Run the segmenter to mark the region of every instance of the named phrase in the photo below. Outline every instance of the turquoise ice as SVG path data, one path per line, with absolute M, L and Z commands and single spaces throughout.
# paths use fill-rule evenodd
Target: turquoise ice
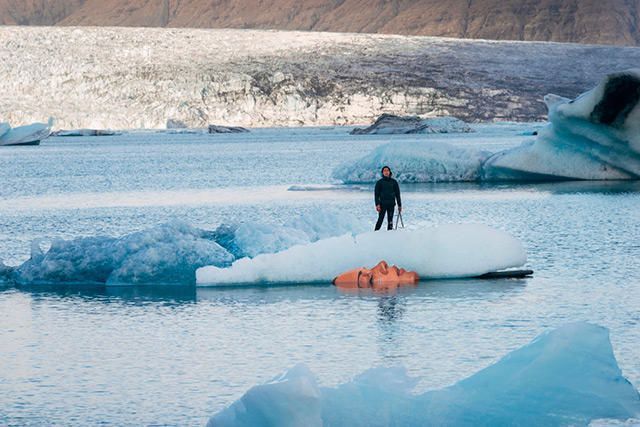
M 529 344 L 508 354 L 496 363 L 451 386 L 417 395 L 410 393 L 416 381 L 408 377 L 402 368 L 375 368 L 336 388 L 319 387 L 312 373 L 301 364 L 266 384 L 253 387 L 239 400 L 210 419 L 208 427 L 255 426 L 339 426 L 454 426 L 540 425 L 549 426 L 585 425 L 596 419 L 625 420 L 640 416 L 640 395 L 630 382 L 623 376 L 613 353 L 607 328 L 579 321 L 541 335 Z

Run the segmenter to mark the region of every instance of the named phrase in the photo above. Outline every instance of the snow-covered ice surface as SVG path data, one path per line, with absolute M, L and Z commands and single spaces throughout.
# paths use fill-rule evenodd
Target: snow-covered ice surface
M 355 235 L 351 233 L 338 237 L 324 239 L 313 243 L 297 245 L 278 253 L 267 253 L 251 258 L 245 258 L 235 261 L 231 267 L 210 266 L 199 268 L 196 273 L 196 282 L 201 285 L 279 283 L 302 283 L 329 282 L 340 273 L 360 266 L 372 266 L 383 260 L 417 273 L 423 279 L 461 278 L 477 276 L 485 273 L 523 265 L 526 261 L 526 253 L 521 243 L 506 233 L 480 224 L 449 224 L 429 229 L 399 230 L 393 233 L 370 232 Z
M 455 147 L 496 152 L 516 146 L 544 125 L 539 123 L 472 125 L 476 132 L 464 134 L 350 136 L 345 128 L 254 129 L 248 134 L 223 135 L 132 132 L 106 138 L 85 137 L 49 138 L 38 147 L 2 147 L 0 153 L 0 258 L 11 274 L 30 257 L 34 239 L 45 254 L 53 241 L 66 240 L 71 268 L 100 257 L 70 245 L 88 238 L 106 240 L 104 259 L 112 259 L 118 239 L 144 243 L 139 252 L 130 252 L 132 271 L 151 272 L 137 275 L 145 286 L 114 286 L 65 283 L 4 285 L 0 289 L 0 425 L 205 425 L 211 416 L 241 398 L 247 390 L 300 363 L 306 364 L 323 387 L 336 388 L 371 367 L 405 366 L 407 375 L 419 381 L 412 391 L 415 395 L 446 387 L 476 373 L 543 332 L 573 321 L 586 320 L 607 327 L 621 372 L 637 389 L 640 385 L 640 316 L 639 228 L 640 182 L 577 182 L 514 184 L 468 183 L 402 184 L 405 224 L 408 228 L 423 229 L 450 223 L 484 224 L 512 235 L 524 245 L 534 277 L 522 280 L 435 280 L 393 293 L 344 293 L 329 284 L 283 286 L 201 287 L 176 279 L 177 286 L 148 286 L 166 276 L 161 267 L 178 258 L 171 251 L 199 256 L 198 246 L 216 243 L 237 258 L 258 247 L 234 245 L 235 229 L 243 224 L 301 229 L 312 239 L 324 239 L 343 216 L 347 228 L 350 215 L 364 222 L 365 231 L 373 228 L 375 216 L 372 185 L 337 186 L 330 173 L 345 160 L 360 158 L 386 142 L 445 143 Z M 176 220 L 185 228 L 170 239 L 168 233 Z M 314 223 L 312 233 L 302 222 Z
M 481 41 L 385 35 L 275 31 L 135 28 L 12 27 L 0 27 L 0 119 L 16 125 L 42 121 L 53 115 L 61 129 L 91 128 L 106 129 L 165 128 L 169 121 L 192 127 L 205 127 L 209 124 L 252 127 L 289 125 L 368 124 L 383 113 L 406 115 L 450 115 L 466 120 L 539 120 L 547 115 L 541 99 L 548 92 L 571 98 L 595 85 L 607 73 L 636 66 L 640 61 L 640 50 L 636 48 L 571 44 Z
M 640 88 L 640 68 L 606 75 L 596 87 L 572 100 L 555 95 L 546 95 L 545 100 L 549 113 L 549 124 L 540 130 L 535 140 L 528 140 L 519 146 L 493 153 L 476 149 L 462 148 L 441 143 L 393 142 L 379 147 L 360 159 L 343 164 L 334 171 L 334 177 L 348 183 L 375 182 L 379 176 L 374 173 L 376 165 L 387 164 L 396 172 L 396 178 L 402 182 L 515 181 L 546 181 L 575 179 L 590 180 L 619 180 L 640 178 Z
M 313 374 L 304 365 L 299 365 L 263 385 L 253 387 L 235 403 L 210 419 L 207 427 L 294 426 L 412 426 L 449 425 L 453 426 L 540 425 L 550 426 L 587 425 L 592 421 L 605 419 L 624 421 L 640 416 L 640 394 L 622 374 L 614 355 L 606 328 L 586 323 L 573 323 L 545 333 L 527 345 L 510 353 L 496 363 L 449 387 L 417 395 L 409 393 L 417 383 L 402 368 L 372 368 L 349 382 L 333 388 L 319 387 Z

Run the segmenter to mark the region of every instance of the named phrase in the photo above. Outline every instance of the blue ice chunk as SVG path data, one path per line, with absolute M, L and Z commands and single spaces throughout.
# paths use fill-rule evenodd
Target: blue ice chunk
M 321 426 L 321 395 L 313 374 L 303 365 L 298 365 L 265 384 L 256 386 L 250 389 L 240 400 L 221 412 L 209 421 L 208 426 L 224 427 L 229 426 L 245 427 L 266 426 L 294 427 L 303 426 L 308 427 Z
M 69 240 L 58 239 L 53 241 L 49 250 L 43 254 L 38 241 L 33 245 L 31 258 L 16 269 L 14 277 L 17 284 L 64 283 L 151 284 L 193 284 L 195 280 L 195 271 L 198 267 L 212 263 L 222 266 L 228 265 L 234 257 L 214 241 L 207 239 L 206 233 L 183 222 L 175 221 L 118 238 L 103 236 L 86 237 Z
M 550 426 L 587 425 L 595 419 L 624 420 L 640 416 L 640 395 L 630 382 L 623 377 L 615 359 L 606 328 L 582 322 L 567 325 L 541 335 L 529 344 L 512 352 L 491 366 L 449 387 L 417 395 L 409 392 L 417 382 L 399 368 L 375 368 L 336 388 L 320 388 L 309 370 L 299 366 L 271 383 L 254 387 L 237 402 L 210 419 L 208 426 L 290 425 L 329 426 L 339 425 L 360 426 L 387 426 L 454 425 L 459 426 L 538 425 Z
M 244 223 L 237 225 L 223 224 L 213 231 L 203 230 L 177 220 L 120 237 L 102 236 L 82 237 L 69 240 L 59 239 L 52 241 L 49 250 L 45 252 L 41 249 L 42 239 L 33 241 L 31 249 L 31 258 L 15 269 L 0 267 L 0 279 L 13 281 L 20 285 L 39 284 L 81 284 L 94 283 L 111 285 L 152 284 L 164 285 L 169 284 L 195 285 L 195 270 L 204 266 L 228 267 L 235 258 L 281 251 L 297 244 L 306 244 L 327 236 L 361 232 L 369 227 L 364 220 L 353 215 L 325 209 L 316 211 L 295 219 L 289 225 L 273 225 L 258 223 Z
M 342 212 L 332 209 L 320 209 L 295 218 L 288 224 L 284 225 L 253 222 L 247 222 L 235 225 L 223 224 L 211 233 L 211 237 L 237 258 L 252 257 L 262 254 L 276 253 L 287 249 L 293 246 L 311 243 L 326 238 L 350 233 L 357 234 L 369 229 L 370 225 L 364 220 L 350 213 Z

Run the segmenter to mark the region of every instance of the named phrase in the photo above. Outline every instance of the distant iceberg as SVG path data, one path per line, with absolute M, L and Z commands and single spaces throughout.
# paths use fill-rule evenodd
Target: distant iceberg
M 252 388 L 236 402 L 211 418 L 207 427 L 284 426 L 307 426 L 312 427 L 345 425 L 352 426 L 490 426 L 507 425 L 584 426 L 595 420 L 625 421 L 640 416 L 640 396 L 632 384 L 623 376 L 613 353 L 607 328 L 582 322 L 567 325 L 541 335 L 529 344 L 510 353 L 494 364 L 451 386 L 415 395 L 410 392 L 418 381 L 407 376 L 406 371 L 400 368 L 374 368 L 335 388 L 319 387 L 311 371 L 301 364 L 269 382 Z
M 51 136 L 62 137 L 70 137 L 93 136 L 112 136 L 121 134 L 122 133 L 111 130 L 99 129 L 94 129 L 82 128 L 84 129 L 61 130 L 55 131 L 51 133 Z
M 53 124 L 53 120 L 51 117 L 47 123 L 36 123 L 28 125 L 11 128 L 8 123 L 0 123 L 0 146 L 23 145 L 38 145 L 40 141 L 47 138 L 51 133 L 51 128 Z
M 390 114 L 382 114 L 372 125 L 366 128 L 355 128 L 349 133 L 353 135 L 372 134 L 382 134 L 386 135 L 395 134 L 418 134 L 441 133 L 468 133 L 474 131 L 466 122 L 454 117 L 445 117 L 423 118 L 416 116 L 398 116 Z
M 408 270 L 417 272 L 421 278 L 458 278 L 471 277 L 506 268 L 522 266 L 526 261 L 526 253 L 521 243 L 507 233 L 479 224 L 449 224 L 433 228 L 418 230 L 401 230 L 394 232 L 369 232 L 356 235 L 347 234 L 342 236 L 323 239 L 313 243 L 297 245 L 280 252 L 239 259 L 230 267 L 208 266 L 196 270 L 196 283 L 203 286 L 228 284 L 328 282 L 344 271 L 363 266 L 372 266 L 382 260 L 399 265 Z
M 380 171 L 381 165 L 389 165 L 394 172 L 394 178 L 401 182 L 412 183 L 439 182 L 476 181 L 480 179 L 481 168 L 483 163 L 492 154 L 487 151 L 457 147 L 444 143 L 434 143 L 430 141 L 402 141 L 382 145 L 354 163 L 340 166 L 334 170 L 333 177 L 345 183 L 367 183 L 374 182 L 380 178 Z
M 206 265 L 229 266 L 233 260 L 243 257 L 284 250 L 294 245 L 311 243 L 317 240 L 353 231 L 360 232 L 369 227 L 364 221 L 350 214 L 331 210 L 320 210 L 294 219 L 288 226 L 250 222 L 238 224 L 223 224 L 213 231 L 199 229 L 181 221 L 173 221 L 120 237 L 102 236 L 82 237 L 68 240 L 58 239 L 53 241 L 46 252 L 41 249 L 42 241 L 33 241 L 30 259 L 16 267 L 6 266 L 0 262 L 0 282 L 8 282 L 20 285 L 53 284 L 85 284 L 90 283 L 111 285 L 195 285 L 195 269 Z
M 378 177 L 377 171 L 386 163 L 397 173 L 397 179 L 404 182 L 481 181 L 525 181 L 580 180 L 618 180 L 640 179 L 640 68 L 608 75 L 598 86 L 572 100 L 554 95 L 547 95 L 545 99 L 549 112 L 549 124 L 540 130 L 534 141 L 524 143 L 520 146 L 495 153 L 456 147 L 427 140 L 418 142 L 394 142 L 378 147 L 370 154 L 356 161 L 341 166 L 334 170 L 334 177 L 346 183 L 374 182 Z

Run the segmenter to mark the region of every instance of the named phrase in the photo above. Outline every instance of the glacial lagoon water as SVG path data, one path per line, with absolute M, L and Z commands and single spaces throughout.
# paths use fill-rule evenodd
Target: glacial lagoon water
M 209 417 L 241 396 L 250 386 L 267 380 L 300 362 L 308 365 L 322 385 L 337 385 L 373 366 L 406 366 L 408 373 L 421 379 L 416 392 L 442 387 L 473 374 L 544 331 L 572 321 L 584 320 L 609 327 L 614 351 L 624 375 L 640 388 L 640 268 L 640 182 L 564 182 L 544 184 L 461 184 L 403 185 L 405 225 L 415 227 L 454 222 L 478 222 L 507 231 L 524 242 L 535 277 L 522 280 L 458 280 L 425 282 L 393 293 L 343 293 L 329 284 L 263 287 L 197 288 L 190 286 L 103 287 L 94 285 L 4 286 L 0 288 L 0 425 L 204 425 Z M 332 187 L 331 170 L 391 140 L 420 139 L 426 144 L 436 140 L 494 150 L 520 144 L 539 124 L 477 125 L 478 132 L 469 135 L 349 136 L 343 128 L 266 129 L 238 135 L 175 134 L 139 132 L 104 138 L 51 138 L 38 147 L 2 147 L 0 160 L 0 261 L 15 266 L 28 259 L 33 239 L 45 240 L 100 235 L 121 236 L 178 218 L 204 230 L 248 220 L 285 225 L 297 216 L 332 208 L 375 220 L 370 186 Z M 292 184 L 316 191 L 287 191 Z

